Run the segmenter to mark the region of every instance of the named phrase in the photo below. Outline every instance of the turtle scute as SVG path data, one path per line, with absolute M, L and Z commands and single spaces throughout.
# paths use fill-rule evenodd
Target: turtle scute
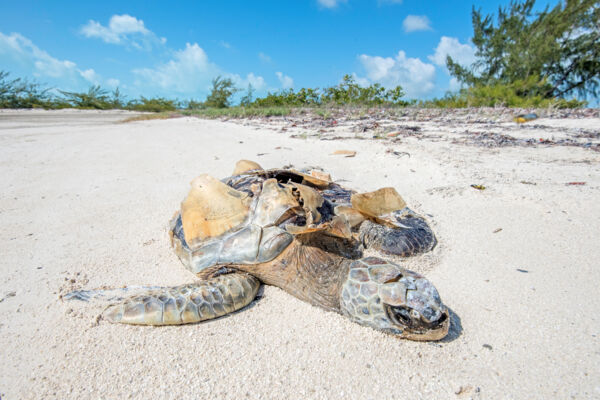
M 192 181 L 190 192 L 181 205 L 181 216 L 185 238 L 188 245 L 214 237 L 219 236 L 228 231 L 241 225 L 248 216 L 250 204 L 249 196 L 245 193 L 236 190 L 209 175 L 205 174 L 199 176 Z

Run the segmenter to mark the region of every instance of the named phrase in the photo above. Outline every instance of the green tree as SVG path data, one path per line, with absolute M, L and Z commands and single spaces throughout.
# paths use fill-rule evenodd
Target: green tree
M 222 108 L 229 107 L 231 103 L 231 99 L 234 94 L 240 90 L 234 86 L 233 81 L 229 78 L 223 78 L 220 76 L 218 76 L 212 80 L 212 86 L 211 93 L 206 97 L 205 105 L 208 107 Z
M 386 95 L 385 93 L 386 98 L 390 103 L 398 105 L 403 105 L 407 103 L 403 101 L 400 99 L 405 96 L 405 94 L 401 86 L 396 86 L 395 88 L 387 90 Z
M 533 11 L 535 0 L 512 1 L 507 8 L 499 7 L 496 24 L 493 23 L 493 15 L 482 16 L 481 11 L 473 8 L 472 21 L 474 32 L 473 43 L 476 47 L 476 61 L 472 66 L 466 67 L 460 65 L 450 57 L 447 58 L 447 66 L 451 74 L 463 83 L 472 86 L 510 85 L 516 82 L 530 82 L 535 79 L 536 84 L 523 85 L 519 95 L 524 96 L 541 96 L 545 98 L 562 97 L 576 93 L 583 96 L 598 95 L 600 87 L 600 6 L 599 0 L 567 0 L 559 3 L 553 8 L 546 7 L 543 11 L 537 13 Z
M 251 105 L 253 101 L 254 87 L 250 84 L 248 84 L 248 86 L 246 94 L 242 97 L 240 101 L 240 105 L 246 107 Z
M 122 109 L 125 107 L 126 103 L 125 101 L 126 97 L 120 91 L 118 87 L 111 93 L 111 97 L 109 101 L 110 104 L 113 109 Z

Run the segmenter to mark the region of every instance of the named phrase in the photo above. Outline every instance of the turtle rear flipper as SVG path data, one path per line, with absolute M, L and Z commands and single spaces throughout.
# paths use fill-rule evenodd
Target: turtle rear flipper
M 115 323 L 119 323 L 139 325 L 176 325 L 199 322 L 223 316 L 243 308 L 253 301 L 260 285 L 258 279 L 248 274 L 236 272 L 217 276 L 211 279 L 195 283 L 172 287 L 153 287 L 141 290 L 137 289 L 134 296 L 111 298 L 119 302 L 109 305 L 102 314 L 103 318 Z M 114 291 L 103 291 L 75 292 L 64 297 L 68 299 L 75 299 L 86 300 L 90 298 L 103 300 L 112 296 L 106 294 Z
M 368 220 L 362 222 L 359 228 L 359 238 L 362 244 L 367 248 L 372 248 L 386 254 L 397 255 L 403 257 L 407 257 L 430 251 L 436 246 L 437 242 L 436 237 L 427 223 L 424 219 L 407 208 L 392 212 L 389 216 L 399 227 L 391 227 Z

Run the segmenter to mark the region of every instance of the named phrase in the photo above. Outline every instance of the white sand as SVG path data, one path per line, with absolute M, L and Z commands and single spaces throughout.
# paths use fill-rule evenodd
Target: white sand
M 443 140 L 354 140 L 330 141 L 291 139 L 288 134 L 231 123 L 187 118 L 119 124 L 125 113 L 6 111 L 0 113 L 0 300 L 0 398 L 5 399 L 168 398 L 268 399 L 517 398 L 600 398 L 599 291 L 600 271 L 600 152 L 572 147 L 513 147 L 486 149 Z M 172 285 L 194 281 L 169 248 L 166 224 L 188 190 L 188 182 L 199 173 L 227 176 L 239 158 L 254 159 L 266 168 L 286 165 L 322 167 L 347 186 L 364 191 L 394 185 L 411 207 L 429 217 L 440 243 L 432 254 L 403 262 L 405 266 L 424 272 L 440 291 L 443 300 L 456 314 L 450 338 L 435 344 L 401 340 L 355 324 L 338 315 L 308 305 L 273 287 L 265 287 L 264 296 L 247 310 L 208 323 L 164 328 L 125 326 L 94 322 L 99 310 L 70 302 L 62 302 L 58 295 L 73 288 L 145 284 Z M 558 128 L 599 127 L 588 120 L 543 120 Z M 359 152 L 353 159 L 329 155 L 340 148 Z M 410 153 L 410 157 L 385 152 L 389 149 Z M 484 192 L 470 188 L 471 184 L 485 184 Z M 587 182 L 582 186 L 565 186 L 574 180 Z

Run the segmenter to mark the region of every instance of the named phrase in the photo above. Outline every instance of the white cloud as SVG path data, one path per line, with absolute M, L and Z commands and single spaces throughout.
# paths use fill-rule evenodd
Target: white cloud
M 203 49 L 196 43 L 192 44 L 188 43 L 184 49 L 176 51 L 172 59 L 154 68 L 148 68 L 134 69 L 135 85 L 145 92 L 155 88 L 164 95 L 169 96 L 177 95 L 194 96 L 206 94 L 211 89 L 212 79 L 219 75 L 232 79 L 237 86 L 243 88 L 250 84 L 257 90 L 264 88 L 266 84 L 263 77 L 250 73 L 244 78 L 236 74 L 231 74 L 223 71 L 215 64 L 211 62 Z
M 422 97 L 427 95 L 434 89 L 435 71 L 435 67 L 433 64 L 425 63 L 418 58 L 412 58 L 406 57 L 405 51 L 399 51 L 396 58 L 364 55 L 360 55 L 359 59 L 366 73 L 366 78 L 370 84 L 377 82 L 388 88 L 394 87 L 398 85 L 402 86 L 408 97 Z
M 288 89 L 293 87 L 294 86 L 294 82 L 292 78 L 286 75 L 285 75 L 281 72 L 276 72 L 277 77 L 279 80 L 283 89 Z
M 165 94 L 173 93 L 186 94 L 197 92 L 205 92 L 210 86 L 211 80 L 220 73 L 218 67 L 209 61 L 207 56 L 203 49 L 196 43 L 193 44 L 187 43 L 185 49 L 180 50 L 175 52 L 173 59 L 154 68 L 148 68 L 134 69 L 133 72 L 136 77 L 135 82 L 136 86 L 146 89 L 151 87 L 162 89 Z
M 36 46 L 32 41 L 18 33 L 13 33 L 6 35 L 0 32 L 0 56 L 3 60 L 3 64 L 14 63 L 18 66 L 18 70 L 25 75 L 32 75 L 36 78 L 51 78 L 61 83 L 61 88 L 70 90 L 79 89 L 86 86 L 90 83 L 97 84 L 101 81 L 101 77 L 92 69 L 80 70 L 75 63 L 69 60 L 60 60 L 53 57 L 45 51 Z
M 222 39 L 219 43 L 221 46 L 227 49 L 231 49 L 231 44 L 223 40 Z
M 106 80 L 106 85 L 112 88 L 116 88 L 120 86 L 120 82 L 119 79 L 114 78 L 110 78 Z
M 336 8 L 339 4 L 348 2 L 346 1 L 348 0 L 317 0 L 318 4 L 322 7 L 327 8 Z
M 462 44 L 457 38 L 442 36 L 437 46 L 433 55 L 428 56 L 429 59 L 437 65 L 441 67 L 446 67 L 446 59 L 448 55 L 452 57 L 454 61 L 465 66 L 471 65 L 475 60 L 475 48 L 468 44 Z
M 430 21 L 427 16 L 408 15 L 403 21 L 403 27 L 406 33 L 407 32 L 422 31 L 431 30 Z
M 247 75 L 246 81 L 253 86 L 253 88 L 257 90 L 261 90 L 266 87 L 265 79 L 261 76 L 257 76 L 253 74 L 255 73 L 251 73 Z
M 166 38 L 159 38 L 152 32 L 146 28 L 143 21 L 126 14 L 121 15 L 113 15 L 109 21 L 108 26 L 104 26 L 97 21 L 91 20 L 80 29 L 80 33 L 89 38 L 98 38 L 107 43 L 125 45 L 130 45 L 139 49 L 150 49 L 153 44 L 162 44 L 166 43 Z
M 252 85 L 253 89 L 257 91 L 260 91 L 266 87 L 266 82 L 262 76 L 258 76 L 253 73 L 249 73 L 246 78 L 242 78 L 239 74 L 223 74 L 223 76 L 230 78 L 235 84 L 239 89 L 245 90 L 249 84 Z
M 98 74 L 93 70 L 95 69 L 85 69 L 87 70 L 80 71 L 81 76 L 86 80 L 91 83 L 95 85 L 99 85 L 100 78 Z
M 457 91 L 463 87 L 463 85 L 457 78 L 453 77 L 450 78 L 448 89 L 450 91 Z
M 271 63 L 272 61 L 271 57 L 266 54 L 262 52 L 259 52 L 258 55 L 258 57 L 262 62 L 267 63 Z

